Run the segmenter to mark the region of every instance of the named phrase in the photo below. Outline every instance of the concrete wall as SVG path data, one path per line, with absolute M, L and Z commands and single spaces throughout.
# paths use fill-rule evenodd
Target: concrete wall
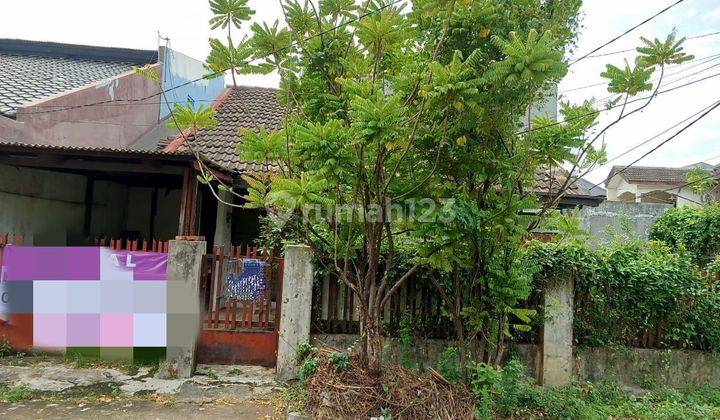
M 15 233 L 23 235 L 25 244 L 40 246 L 58 246 L 88 244 L 84 231 L 86 177 L 81 175 L 0 165 L 0 233 Z M 95 181 L 94 185 L 90 240 L 99 236 L 118 237 L 125 231 L 138 231 L 145 237 L 149 237 L 150 205 L 151 189 L 129 187 L 115 182 Z M 155 219 L 155 238 L 165 240 L 173 238 L 177 233 L 180 191 L 160 189 L 158 195 L 158 212 Z
M 383 337 L 383 356 L 385 360 L 397 363 L 408 363 L 421 369 L 437 366 L 440 355 L 446 347 L 454 345 L 454 342 L 449 340 L 429 339 L 417 340 L 411 345 L 404 345 L 395 338 Z M 326 346 L 340 352 L 347 352 L 356 346 L 360 339 L 360 335 L 346 334 L 311 334 L 311 344 L 318 346 Z
M 590 234 L 590 242 L 594 245 L 607 245 L 613 240 L 613 234 L 627 235 L 624 229 L 623 219 L 627 219 L 627 223 L 633 234 L 645 239 L 648 238 L 651 227 L 659 217 L 673 206 L 667 204 L 633 203 L 606 201 L 595 207 L 584 207 L 579 213 L 582 228 Z
M 164 90 L 168 90 L 168 101 L 183 103 L 187 101 L 194 105 L 195 109 L 201 104 L 207 107 L 218 97 L 224 88 L 224 76 L 212 79 L 204 79 L 185 85 L 184 84 L 199 78 L 211 72 L 204 67 L 202 62 L 173 50 L 162 47 L 160 56 L 163 63 L 162 85 Z M 160 110 L 160 117 L 165 118 L 170 114 L 170 108 L 167 104 L 163 103 Z
M 65 108 L 104 101 L 141 98 L 159 93 L 160 85 L 131 71 L 118 76 L 100 81 L 92 85 L 54 95 L 19 108 L 16 119 L 0 118 L 0 138 L 8 142 L 117 148 L 128 146 L 157 125 L 160 106 L 158 96 L 126 106 L 88 106 L 69 109 Z M 152 67 L 158 72 L 163 71 L 160 64 Z M 52 109 L 62 111 L 45 112 Z

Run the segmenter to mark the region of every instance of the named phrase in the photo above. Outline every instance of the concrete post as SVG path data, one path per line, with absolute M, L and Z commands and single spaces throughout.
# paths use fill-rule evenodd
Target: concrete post
M 206 250 L 206 242 L 202 240 L 170 240 L 169 249 L 167 275 L 167 315 L 166 322 L 167 352 L 166 361 L 159 371 L 159 375 L 169 378 L 190 378 L 195 368 L 195 350 L 200 328 L 200 300 L 199 291 L 202 257 Z
M 294 360 L 296 347 L 301 342 L 310 340 L 310 331 L 312 300 L 313 272 L 311 261 L 311 252 L 309 246 L 299 245 L 291 245 L 286 247 L 284 265 L 278 349 L 276 375 L 277 381 L 286 381 L 297 377 L 297 367 Z
M 568 276 L 548 282 L 545 289 L 545 300 L 544 304 L 545 318 L 543 332 L 542 367 L 542 385 L 556 387 L 563 386 L 570 383 L 572 379 L 573 349 L 573 326 L 574 284 L 572 274 Z

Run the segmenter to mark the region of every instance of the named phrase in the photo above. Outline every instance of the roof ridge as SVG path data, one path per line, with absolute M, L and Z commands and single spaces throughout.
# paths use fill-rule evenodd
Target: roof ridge
M 227 85 L 226 88 L 233 90 L 245 89 L 262 90 L 276 91 L 277 92 L 281 90 L 279 88 L 271 87 L 256 86 L 248 85 L 236 85 L 238 86 L 231 85 Z
M 47 41 L 38 41 L 18 39 L 0 38 L 0 53 L 19 55 L 28 55 L 45 57 L 64 58 L 76 58 L 103 61 L 118 62 L 131 62 L 137 64 L 148 64 L 157 62 L 158 58 L 158 51 L 127 48 L 63 43 Z

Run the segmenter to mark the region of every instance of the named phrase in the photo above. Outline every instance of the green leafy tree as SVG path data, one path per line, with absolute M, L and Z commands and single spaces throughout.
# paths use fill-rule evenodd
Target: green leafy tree
M 604 149 L 592 145 L 608 128 L 596 129 L 597 112 L 592 101 L 562 106 L 565 125 L 530 116 L 528 108 L 542 100 L 568 71 L 563 57 L 571 48 L 578 26 L 579 0 L 474 0 L 414 0 L 410 11 L 390 0 L 371 0 L 360 6 L 349 0 L 320 1 L 319 5 L 289 1 L 283 7 L 287 26 L 253 24 L 253 37 L 245 42 L 261 69 L 274 68 L 281 77 L 279 99 L 287 108 L 282 130 L 247 132 L 237 150 L 241 158 L 273 165 L 278 170 L 271 176 L 248 177 L 247 205 L 287 214 L 290 219 L 268 220 L 266 232 L 287 233 L 308 243 L 320 265 L 354 292 L 360 316 L 362 342 L 357 349 L 371 372 L 379 373 L 382 357 L 382 312 L 395 292 L 406 283 L 426 273 L 444 300 L 444 313 L 452 319 L 463 367 L 468 358 L 496 366 L 504 357 L 510 336 L 527 330 L 533 312 L 522 307 L 531 292 L 535 268 L 522 260 L 524 244 L 533 227 L 549 214 L 576 177 L 575 169 L 588 170 L 604 160 Z M 563 165 L 573 165 L 544 203 L 537 202 L 535 172 Z M 620 89 L 623 75 L 612 73 L 613 89 Z M 646 83 L 624 96 L 650 89 Z M 656 59 L 665 64 L 678 57 Z
M 210 8 L 213 15 L 209 22 L 212 30 L 220 29 L 227 30 L 226 44 L 216 38 L 211 38 L 209 42 L 211 50 L 206 61 L 206 67 L 213 72 L 210 76 L 217 77 L 224 77 L 225 72 L 229 71 L 232 77 L 233 83 L 236 87 L 236 74 L 259 73 L 266 69 L 250 65 L 250 58 L 252 51 L 244 40 L 238 45 L 233 44 L 232 29 L 240 29 L 243 23 L 251 18 L 255 12 L 247 6 L 248 0 L 210 0 Z

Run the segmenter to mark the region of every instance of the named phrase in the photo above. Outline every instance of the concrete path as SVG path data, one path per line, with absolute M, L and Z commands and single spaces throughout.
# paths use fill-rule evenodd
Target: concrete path
M 273 405 L 271 401 L 266 403 L 261 400 L 251 400 L 235 403 L 211 404 L 182 403 L 172 404 L 162 404 L 147 400 L 127 400 L 120 399 L 105 403 L 74 404 L 62 403 L 50 403 L 42 401 L 26 401 L 21 403 L 5 404 L 0 403 L 0 419 L 96 419 L 100 420 L 119 419 L 147 420 L 166 419 L 171 420 L 180 419 L 184 420 L 199 419 L 283 419 L 284 410 Z
M 131 372 L 121 367 L 113 368 L 76 368 L 71 364 L 56 360 L 35 363 L 24 363 L 20 365 L 0 364 L 0 385 L 8 388 L 22 386 L 28 388 L 31 399 L 12 403 L 0 403 L 0 419 L 106 419 L 111 418 L 155 419 L 181 419 L 220 418 L 263 419 L 284 418 L 285 404 L 281 392 L 283 388 L 276 383 L 274 370 L 255 366 L 237 366 L 199 365 L 195 376 L 189 379 L 157 379 L 149 368 L 143 367 Z

